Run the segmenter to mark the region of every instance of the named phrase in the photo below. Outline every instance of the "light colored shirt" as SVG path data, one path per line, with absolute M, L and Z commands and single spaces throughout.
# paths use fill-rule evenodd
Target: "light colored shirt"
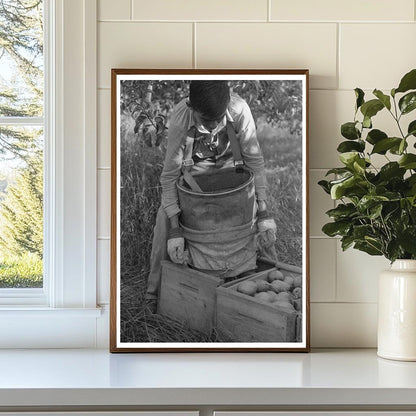
M 184 154 L 186 137 L 189 129 L 195 126 L 193 111 L 187 104 L 187 99 L 184 99 L 175 106 L 172 114 L 168 131 L 168 140 L 164 166 L 161 176 L 162 196 L 162 205 L 168 217 L 170 218 L 180 213 L 176 183 L 181 173 Z M 264 171 L 264 159 L 257 138 L 255 123 L 248 105 L 242 98 L 232 93 L 226 116 L 228 120 L 232 122 L 235 129 L 241 152 L 245 165 L 253 171 L 257 200 L 266 200 L 266 179 Z M 226 123 L 223 121 L 221 128 L 224 128 Z

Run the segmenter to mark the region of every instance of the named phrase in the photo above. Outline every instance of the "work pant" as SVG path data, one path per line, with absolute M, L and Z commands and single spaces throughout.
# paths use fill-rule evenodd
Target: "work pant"
M 169 227 L 169 220 L 164 209 L 160 207 L 157 214 L 154 230 L 150 263 L 150 272 L 148 278 L 148 284 L 147 288 L 146 299 L 157 299 L 160 285 L 161 275 L 161 261 L 170 259 L 167 252 L 167 239 Z

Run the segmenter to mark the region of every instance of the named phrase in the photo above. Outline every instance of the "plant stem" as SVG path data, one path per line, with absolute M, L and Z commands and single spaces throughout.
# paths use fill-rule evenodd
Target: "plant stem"
M 389 109 L 389 112 L 392 116 L 396 122 L 397 125 L 399 129 L 400 133 L 404 139 L 406 138 L 401 128 L 400 123 L 399 121 L 402 114 L 401 113 L 399 117 L 398 115 L 397 106 L 395 98 L 393 98 L 394 107 L 395 111 L 395 116 Z

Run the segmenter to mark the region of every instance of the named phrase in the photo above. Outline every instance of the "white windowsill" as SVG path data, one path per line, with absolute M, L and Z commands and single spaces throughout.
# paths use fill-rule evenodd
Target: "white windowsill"
M 56 308 L 40 307 L 28 305 L 29 306 L 21 306 L 17 307 L 9 306 L 0 306 L 0 318 L 6 316 L 31 317 L 35 318 L 56 316 L 71 317 L 99 318 L 101 316 L 102 310 L 101 308 Z
M 0 350 L 0 411 L 6 407 L 15 409 L 45 407 L 64 410 L 66 406 L 112 408 L 131 406 L 138 410 L 145 407 L 190 406 L 201 409 L 205 406 L 238 408 L 250 406 L 269 406 L 274 409 L 307 406 L 309 410 L 326 407 L 332 410 L 353 406 L 368 410 L 392 407 L 396 410 L 406 407 L 416 410 L 416 363 L 397 362 L 378 358 L 374 349 L 345 350 L 314 350 L 310 353 L 161 353 L 111 354 L 104 350 Z
M 0 348 L 19 348 L 23 349 L 38 348 L 90 348 L 105 347 L 108 343 L 108 308 L 105 304 L 98 308 L 54 308 L 30 306 L 4 306 L 0 307 Z M 2 372 L 0 365 L 0 377 Z

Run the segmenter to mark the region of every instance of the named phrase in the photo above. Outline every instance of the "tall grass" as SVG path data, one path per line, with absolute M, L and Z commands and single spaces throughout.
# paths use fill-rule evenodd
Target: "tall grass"
M 302 143 L 301 138 L 297 133 L 292 134 L 289 129 L 271 128 L 266 125 L 258 130 L 258 139 L 264 155 L 268 188 L 268 210 L 275 220 L 277 227 L 277 240 L 275 246 L 278 260 L 290 264 L 300 266 L 302 265 L 302 168 Z
M 160 201 L 161 188 L 159 180 L 163 164 L 163 156 L 158 148 L 145 146 L 134 138 L 121 144 L 121 187 L 120 191 L 121 239 L 121 250 L 120 254 L 121 264 L 127 267 L 138 266 L 143 273 L 148 271 L 148 263 L 152 242 L 153 228 Z
M 43 286 L 43 264 L 41 259 L 36 254 L 30 253 L 26 253 L 20 256 L 0 255 L 0 288 L 38 288 Z

